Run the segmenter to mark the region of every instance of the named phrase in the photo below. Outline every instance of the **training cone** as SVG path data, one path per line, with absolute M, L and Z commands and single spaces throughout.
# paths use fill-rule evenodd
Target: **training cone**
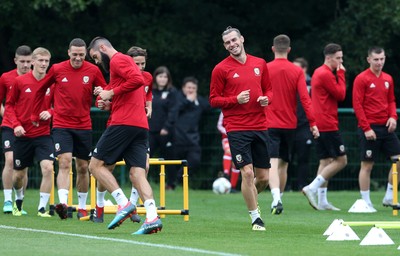
M 335 241 L 354 240 L 360 240 L 360 239 L 354 231 L 347 225 L 340 225 L 340 226 L 336 228 L 332 234 L 325 240 L 330 241 Z
M 361 199 L 358 199 L 351 207 L 348 211 L 348 212 L 353 213 L 372 213 L 376 212 L 376 210 L 368 205 L 365 200 Z
M 377 227 L 373 227 L 368 233 L 365 238 L 361 241 L 360 245 L 390 245 L 394 244 L 393 240 L 385 233 L 383 229 Z
M 342 226 L 343 220 L 341 219 L 335 219 L 330 225 L 327 229 L 323 234 L 325 236 L 330 236 L 338 227 Z

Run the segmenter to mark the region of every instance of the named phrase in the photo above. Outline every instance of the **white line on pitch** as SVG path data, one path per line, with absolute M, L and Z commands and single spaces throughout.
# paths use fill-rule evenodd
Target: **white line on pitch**
M 193 248 L 188 247 L 174 246 L 163 244 L 157 244 L 142 242 L 135 241 L 123 239 L 119 239 L 104 237 L 86 235 L 70 233 L 53 231 L 27 228 L 21 228 L 10 226 L 0 225 L 0 229 L 5 229 L 25 231 L 40 233 L 45 233 L 57 235 L 76 237 L 84 238 L 89 239 L 103 240 L 116 242 L 132 244 L 167 249 L 182 251 L 198 253 L 213 255 L 228 256 L 241 256 L 238 254 L 234 254 L 205 250 Z

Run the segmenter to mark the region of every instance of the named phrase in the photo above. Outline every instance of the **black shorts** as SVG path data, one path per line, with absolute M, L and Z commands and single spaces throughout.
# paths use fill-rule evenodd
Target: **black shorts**
M 111 165 L 122 159 L 124 160 L 128 168 L 135 167 L 139 167 L 145 169 L 146 165 L 147 153 L 148 130 L 143 128 L 131 126 L 109 126 L 104 132 L 98 142 L 93 152 L 93 157 L 103 161 L 107 165 Z
M 1 132 L 3 152 L 4 153 L 11 151 L 13 151 L 14 146 L 15 142 L 15 138 L 14 131 L 12 128 L 6 127 L 1 127 Z
M 346 153 L 343 141 L 339 131 L 331 131 L 329 132 L 320 132 L 320 136 L 316 141 L 316 146 L 317 152 L 319 159 L 334 158 L 341 156 L 346 155 Z
M 54 144 L 55 152 L 56 156 L 65 153 L 70 153 L 77 158 L 85 160 L 89 160 L 91 156 L 92 140 L 92 130 L 81 130 L 66 128 L 53 128 L 52 133 Z
M 387 129 L 389 129 L 384 125 L 371 125 L 371 127 L 374 131 L 376 135 L 377 139 L 373 141 L 374 140 L 367 140 L 363 131 L 359 127 L 358 131 L 360 146 L 360 155 L 361 161 L 374 161 L 380 152 L 383 152 L 387 158 L 394 156 L 400 155 L 400 143 L 398 138 L 395 133 L 389 133 Z
M 269 145 L 268 143 L 270 156 L 272 158 L 279 158 L 286 162 L 290 162 L 292 159 L 292 154 L 295 141 L 296 129 L 287 129 L 273 128 L 268 129 L 269 139 Z
M 51 136 L 39 136 L 41 137 L 32 138 L 20 137 L 16 137 L 14 147 L 14 170 L 22 170 L 27 167 L 33 166 L 34 158 L 39 162 L 43 160 L 48 160 L 55 161 L 54 152 L 54 145 Z
M 268 151 L 268 131 L 235 131 L 227 133 L 230 146 L 232 159 L 237 169 L 239 169 L 246 165 L 251 164 L 256 168 L 265 168 L 267 169 L 271 167 L 270 162 L 270 157 Z

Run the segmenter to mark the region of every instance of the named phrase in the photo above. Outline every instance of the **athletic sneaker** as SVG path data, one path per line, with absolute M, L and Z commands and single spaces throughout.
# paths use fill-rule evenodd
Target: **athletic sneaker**
M 271 205 L 271 214 L 279 215 L 280 214 L 283 212 L 283 206 L 281 202 L 282 201 L 277 201 L 279 202 L 275 205 Z
M 53 217 L 48 213 L 50 212 L 46 211 L 44 207 L 43 207 L 39 209 L 37 215 L 37 216 L 42 217 L 48 218 L 49 217 Z
M 302 189 L 302 193 L 306 196 L 308 200 L 310 205 L 316 210 L 318 210 L 317 199 L 317 192 L 312 192 L 308 185 Z
M 130 218 L 132 222 L 140 223 L 141 221 L 141 219 L 139 215 L 137 214 L 132 214 L 132 216 Z
M 328 210 L 335 211 L 339 211 L 342 210 L 334 206 L 330 203 L 329 202 L 326 204 L 319 204 L 318 206 L 318 210 Z
M 18 209 L 16 202 L 15 201 L 13 207 L 12 212 L 13 216 L 17 216 L 18 217 L 22 216 L 22 212 Z
M 3 213 L 6 214 L 11 214 L 13 210 L 13 206 L 11 201 L 5 201 L 3 207 Z
M 382 201 L 383 206 L 386 207 L 392 207 L 393 200 L 392 198 L 388 198 L 384 197 Z
M 67 216 L 68 212 L 68 208 L 66 204 L 64 204 L 60 203 L 56 205 L 55 208 L 56 213 L 59 215 L 60 219 L 67 219 L 68 215 Z
M 104 221 L 104 207 L 100 207 L 96 206 L 94 213 L 91 215 L 90 220 L 96 223 L 103 223 Z
M 255 231 L 265 231 L 266 229 L 264 223 L 261 218 L 257 218 L 252 224 L 252 230 Z
M 108 229 L 113 229 L 117 227 L 123 223 L 124 221 L 132 216 L 132 214 L 136 214 L 136 206 L 132 204 L 132 203 L 128 201 L 128 203 L 123 207 L 119 207 L 115 217 L 114 218 L 108 226 Z
M 78 220 L 82 218 L 83 217 L 89 216 L 88 215 L 88 213 L 86 209 L 78 209 L 77 216 Z
M 146 220 L 143 224 L 139 230 L 131 234 L 133 235 L 152 234 L 162 230 L 163 225 L 162 224 L 160 217 L 157 216 L 153 221 L 149 222 Z

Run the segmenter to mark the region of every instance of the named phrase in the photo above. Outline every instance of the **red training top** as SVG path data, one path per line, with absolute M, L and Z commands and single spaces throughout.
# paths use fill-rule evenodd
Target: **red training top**
M 242 64 L 232 57 L 229 56 L 216 65 L 212 72 L 210 87 L 210 94 L 209 98 L 211 106 L 215 108 L 221 108 L 224 116 L 224 126 L 227 132 L 249 130 L 267 130 L 267 124 L 265 110 L 256 99 L 260 96 L 267 96 L 271 105 L 272 100 L 272 89 L 266 62 L 263 59 L 247 54 L 246 62 Z M 250 90 L 250 102 L 243 104 L 238 104 L 237 95 L 245 90 Z
M 371 130 L 370 124 L 384 125 L 390 117 L 391 117 L 397 120 L 396 105 L 394 93 L 394 85 L 392 77 L 386 73 L 382 71 L 378 78 L 369 68 L 362 72 L 355 78 L 353 86 L 353 106 L 358 122 L 358 126 L 365 132 Z
M 0 102 L 3 102 L 4 98 L 8 97 L 11 88 L 14 83 L 15 78 L 19 76 L 17 72 L 17 68 L 8 72 L 2 74 L 0 78 Z M 3 119 L 1 125 L 2 127 L 6 127 L 13 128 L 13 120 L 11 119 L 12 115 L 11 116 L 9 112 L 10 110 L 9 108 L 5 108 Z
M 345 71 L 341 69 L 337 71 L 337 78 L 329 67 L 324 64 L 315 70 L 311 82 L 311 87 L 312 85 L 311 94 L 312 104 L 316 120 L 317 126 L 320 132 L 333 131 L 339 131 L 338 122 L 338 102 L 344 100 L 346 94 Z
M 315 126 L 316 124 L 310 97 L 307 90 L 306 80 L 302 69 L 289 61 L 285 58 L 277 58 L 267 64 L 273 91 L 274 99 L 274 103 L 267 108 L 266 107 L 267 115 L 268 128 L 296 129 L 297 125 L 297 93 L 299 96 L 307 117 L 311 126 Z

